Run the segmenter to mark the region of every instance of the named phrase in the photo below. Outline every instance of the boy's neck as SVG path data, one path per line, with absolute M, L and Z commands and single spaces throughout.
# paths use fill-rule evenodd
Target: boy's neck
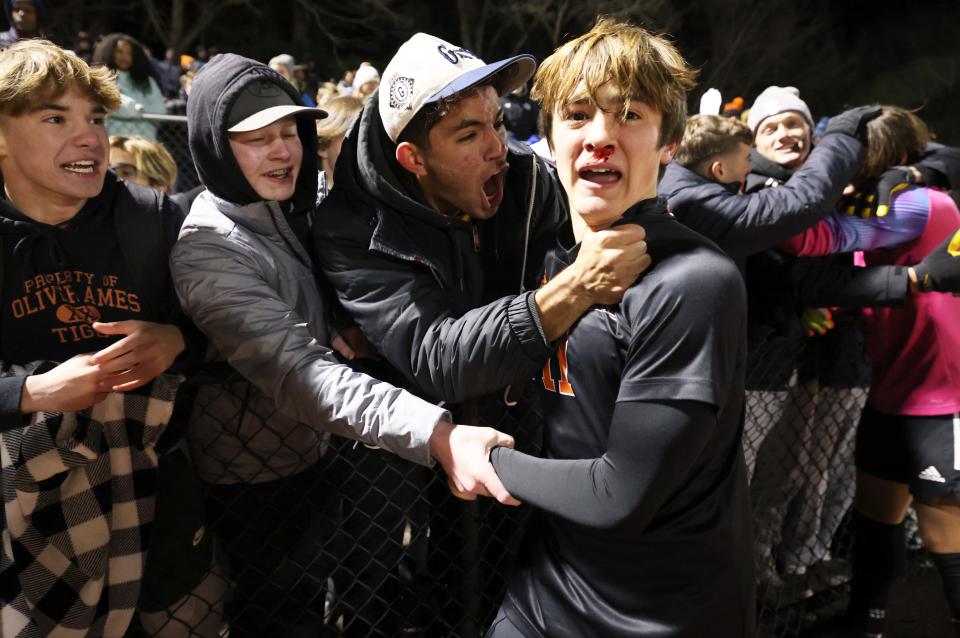
M 74 218 L 88 201 L 87 199 L 58 202 L 51 202 L 28 196 L 11 191 L 9 184 L 4 184 L 5 197 L 20 213 L 34 221 L 49 225 L 58 225 L 66 222 Z

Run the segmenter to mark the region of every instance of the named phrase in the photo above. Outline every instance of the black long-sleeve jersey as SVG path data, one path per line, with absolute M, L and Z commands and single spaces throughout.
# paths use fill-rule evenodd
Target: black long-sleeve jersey
M 754 630 L 750 517 L 741 447 L 745 356 L 745 292 L 737 267 L 715 245 L 669 216 L 661 200 L 645 200 L 630 210 L 622 220 L 643 225 L 654 264 L 616 306 L 594 306 L 572 328 L 541 375 L 545 427 L 543 460 L 505 449 L 496 450 L 492 461 L 510 493 L 539 510 L 527 533 L 519 567 L 513 576 L 503 608 L 514 624 L 529 636 L 691 636 L 751 636 Z M 546 261 L 548 278 L 575 260 L 577 248 L 556 250 Z

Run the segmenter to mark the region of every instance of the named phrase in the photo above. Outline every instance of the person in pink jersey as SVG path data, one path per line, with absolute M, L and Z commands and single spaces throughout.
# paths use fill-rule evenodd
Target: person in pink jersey
M 857 480 L 854 508 L 856 521 L 851 598 L 846 620 L 858 635 L 881 636 L 889 586 L 903 568 L 905 557 L 903 521 L 912 503 L 917 512 L 922 538 L 942 578 L 956 633 L 960 637 L 960 296 L 934 291 L 929 294 L 911 295 L 901 307 L 863 309 L 867 353 L 873 372 L 869 398 L 858 428 L 856 450 Z M 920 261 L 940 246 L 945 259 L 960 259 L 960 211 L 946 192 L 913 185 L 899 192 L 886 215 L 864 219 L 841 210 L 780 247 L 804 256 L 863 250 L 863 265 L 892 265 L 907 268 L 913 289 L 928 292 L 932 284 Z M 879 117 L 868 124 L 869 139 L 866 157 L 856 180 L 861 183 L 917 156 L 932 137 L 923 121 L 910 111 L 887 106 Z

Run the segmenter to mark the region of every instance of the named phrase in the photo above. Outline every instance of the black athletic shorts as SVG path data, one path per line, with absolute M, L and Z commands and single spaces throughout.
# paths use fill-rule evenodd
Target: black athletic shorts
M 203 579 L 211 567 L 213 547 L 212 534 L 205 526 L 202 488 L 189 461 L 181 449 L 174 449 L 160 456 L 159 462 L 155 520 L 151 532 L 149 549 L 145 566 L 138 609 L 145 612 L 154 612 L 166 609 L 192 591 Z
M 960 503 L 960 414 L 925 417 L 883 414 L 868 406 L 864 410 L 857 430 L 856 447 L 856 467 L 862 472 L 884 479 L 908 485 L 911 494 L 918 498 L 956 498 Z

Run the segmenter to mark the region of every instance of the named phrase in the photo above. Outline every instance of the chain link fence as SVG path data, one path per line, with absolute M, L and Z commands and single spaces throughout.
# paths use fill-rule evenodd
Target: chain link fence
M 207 519 L 218 540 L 218 564 L 227 581 L 222 625 L 230 636 L 406 636 L 475 638 L 483 635 L 502 598 L 518 550 L 526 509 L 504 507 L 487 498 L 467 503 L 452 496 L 442 471 L 413 465 L 383 451 L 332 436 L 326 453 L 312 466 L 278 488 L 269 484 L 205 484 Z M 799 342 L 790 358 L 773 337 L 755 346 L 749 381 L 744 446 L 755 518 L 759 626 L 761 636 L 794 636 L 845 609 L 851 544 L 850 513 L 854 489 L 853 439 L 856 425 L 867 396 L 859 332 L 854 324 L 841 324 L 835 334 Z M 518 448 L 537 454 L 542 426 L 532 383 L 514 408 L 493 397 L 457 407 L 457 422 L 491 425 L 516 436 Z M 193 421 L 212 418 L 211 406 L 226 394 L 237 402 L 236 420 L 242 420 L 250 388 L 225 366 L 201 375 L 187 390 L 193 397 Z M 913 533 L 914 571 L 922 564 L 919 543 Z M 146 635 L 169 636 L 169 625 Z
M 187 128 L 187 119 L 185 115 L 174 115 L 143 113 L 139 118 L 125 118 L 112 115 L 108 118 L 107 128 L 110 135 L 137 135 L 161 142 L 170 153 L 177 165 L 177 179 L 172 192 L 179 193 L 188 191 L 198 186 L 200 182 L 189 151 Z
M 324 455 L 299 450 L 310 467 L 288 480 L 252 484 L 207 474 L 202 485 L 208 526 L 216 536 L 215 595 L 192 595 L 171 615 L 142 618 L 133 634 L 145 636 L 404 636 L 476 638 L 483 635 L 503 596 L 528 512 L 523 508 L 504 508 L 488 498 L 469 502 L 452 497 L 442 471 L 417 466 L 379 450 L 331 436 Z M 794 636 L 843 610 L 846 604 L 852 540 L 850 513 L 855 488 L 854 434 L 867 394 L 869 372 L 862 354 L 862 337 L 852 319 L 822 338 L 788 339 L 753 331 L 750 342 L 744 447 L 755 519 L 755 556 L 760 636 Z M 542 425 L 532 384 L 514 408 L 493 397 L 455 408 L 457 422 L 488 425 L 516 436 L 518 449 L 537 454 Z M 223 412 L 210 407 L 228 396 L 236 408 L 221 430 L 237 430 L 249 412 L 263 408 L 250 402 L 250 385 L 224 366 L 215 366 L 197 376 L 184 390 L 192 404 L 194 424 L 223 418 Z M 111 119 L 113 134 L 143 134 L 146 121 L 175 158 L 180 172 L 175 192 L 185 192 L 199 183 L 188 152 L 185 117 L 146 115 L 140 120 Z M 926 564 L 913 517 L 910 572 L 915 574 Z M 259 412 L 256 417 L 268 423 L 274 415 Z M 194 445 L 194 463 L 205 450 Z

